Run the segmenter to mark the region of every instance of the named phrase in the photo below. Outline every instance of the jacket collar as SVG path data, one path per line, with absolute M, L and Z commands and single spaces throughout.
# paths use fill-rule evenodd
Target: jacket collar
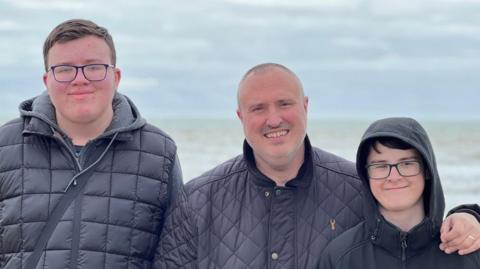
M 46 91 L 34 98 L 25 101 L 20 104 L 19 108 L 21 116 L 25 119 L 24 134 L 38 134 L 48 136 L 52 136 L 56 134 L 66 137 L 66 134 L 61 130 L 57 124 L 54 107 Z M 119 133 L 116 139 L 119 140 L 130 140 L 132 136 L 129 131 L 137 129 L 143 126 L 146 122 L 141 116 L 134 104 L 125 96 L 119 93 L 116 93 L 113 100 L 113 105 L 114 115 L 111 123 L 104 133 L 97 138 L 100 139 L 110 137 L 115 133 Z
M 304 161 L 298 172 L 297 176 L 286 183 L 286 187 L 307 187 L 309 186 L 313 176 L 313 167 L 312 148 L 308 136 L 306 136 L 304 141 L 305 149 L 305 154 Z M 263 174 L 257 167 L 255 161 L 253 150 L 245 139 L 243 146 L 243 153 L 246 164 L 247 162 L 248 176 L 248 180 L 260 186 L 265 187 L 275 187 L 276 183 L 271 179 Z
M 402 257 L 402 243 L 404 240 L 405 251 L 406 257 L 411 257 L 420 251 L 420 250 L 433 242 L 439 242 L 439 227 L 434 225 L 432 221 L 427 217 L 420 223 L 407 232 L 402 231 L 379 215 L 375 220 L 376 224 L 372 226 L 373 220 L 369 226 L 369 231 L 370 235 L 369 237 L 373 244 L 378 246 L 386 250 L 394 256 L 400 258 Z

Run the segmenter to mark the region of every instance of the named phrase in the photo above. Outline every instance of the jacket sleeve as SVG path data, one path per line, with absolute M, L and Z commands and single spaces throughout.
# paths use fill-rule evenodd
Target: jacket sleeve
M 447 215 L 450 215 L 454 213 L 468 213 L 476 217 L 477 220 L 480 224 L 480 206 L 477 204 L 464 204 L 466 205 L 461 205 L 454 208 L 449 211 Z
M 180 168 L 178 164 L 178 160 L 176 160 L 177 165 L 174 165 L 172 172 L 171 202 L 167 210 L 164 224 L 160 235 L 160 239 L 154 255 L 154 268 L 160 269 L 191 268 L 196 268 L 196 254 L 197 244 L 195 234 L 194 215 L 189 206 L 187 197 L 182 184 Z

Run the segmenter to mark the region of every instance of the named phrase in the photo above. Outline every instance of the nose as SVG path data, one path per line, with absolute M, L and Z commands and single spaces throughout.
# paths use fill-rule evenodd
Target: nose
M 78 70 L 77 68 L 77 74 L 75 78 L 71 83 L 74 84 L 85 84 L 89 83 L 89 80 L 87 80 L 83 72 L 83 69 L 79 68 Z
M 390 171 L 390 175 L 387 178 L 387 180 L 391 180 L 389 181 L 401 179 L 402 177 L 398 171 L 398 168 L 396 166 L 392 166 Z
M 267 126 L 271 128 L 275 128 L 279 127 L 282 123 L 282 118 L 279 112 L 275 109 L 271 109 L 269 112 L 269 113 L 266 124 L 267 124 Z

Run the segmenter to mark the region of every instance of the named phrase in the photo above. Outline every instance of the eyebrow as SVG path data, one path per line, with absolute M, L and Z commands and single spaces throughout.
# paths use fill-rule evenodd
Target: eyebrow
M 401 158 L 397 161 L 399 162 L 412 160 L 419 161 L 419 158 L 415 156 L 411 156 L 413 157 L 407 157 Z M 369 163 L 369 164 L 380 163 L 388 163 L 388 161 L 386 160 L 374 160 Z
M 103 61 L 104 60 L 96 59 L 89 59 L 85 61 L 84 62 L 82 65 L 86 64 L 99 63 Z M 75 65 L 71 62 L 61 62 L 53 65 L 49 65 L 51 66 L 64 65 L 68 65 L 77 66 Z
M 251 109 L 265 106 L 265 104 L 263 103 L 253 103 L 255 104 L 250 104 L 252 105 L 247 106 L 247 110 L 251 110 Z

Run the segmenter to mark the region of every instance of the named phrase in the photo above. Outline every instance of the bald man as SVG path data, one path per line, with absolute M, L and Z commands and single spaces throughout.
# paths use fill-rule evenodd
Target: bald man
M 242 123 L 245 137 L 242 154 L 218 166 L 186 184 L 186 195 L 178 198 L 174 209 L 167 218 L 157 253 L 159 257 L 156 268 L 203 268 L 207 269 L 226 268 L 230 269 L 297 268 L 305 269 L 316 268 L 321 252 L 329 241 L 362 220 L 363 187 L 358 177 L 353 163 L 312 146 L 306 134 L 308 102 L 299 79 L 290 69 L 278 64 L 268 63 L 253 67 L 243 77 L 238 88 L 238 105 L 237 114 Z M 480 226 L 473 216 L 465 221 L 460 212 L 459 223 L 480 231 Z

